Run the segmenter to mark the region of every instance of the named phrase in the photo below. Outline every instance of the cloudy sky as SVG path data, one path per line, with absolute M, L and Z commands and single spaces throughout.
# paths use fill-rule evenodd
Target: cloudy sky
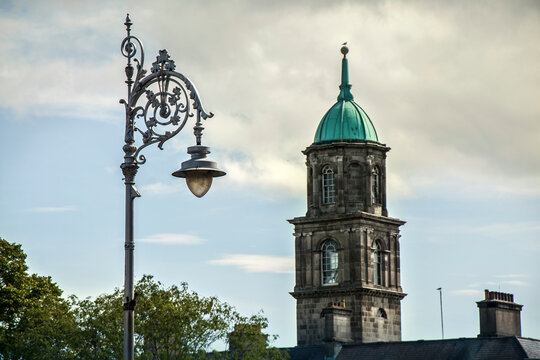
M 67 295 L 94 296 L 123 284 L 123 185 L 121 172 L 124 113 L 118 100 L 126 96 L 120 43 L 125 35 L 124 20 L 128 11 L 134 23 L 132 32 L 144 42 L 147 68 L 160 49 L 167 48 L 179 71 L 196 83 L 206 109 L 216 114 L 206 122 L 203 143 L 212 147 L 212 156 L 229 174 L 217 180 L 204 199 L 193 198 L 183 182 L 169 175 L 187 158 L 186 147 L 194 144 L 189 123 L 183 133 L 164 145 L 166 150 L 148 149 L 136 183 L 143 197 L 136 200 L 136 277 L 150 273 L 167 285 L 187 281 L 193 290 L 228 301 L 246 315 L 263 309 L 270 322 L 270 332 L 280 335 L 277 346 L 295 346 L 295 301 L 288 293 L 294 287 L 293 228 L 285 220 L 305 214 L 305 160 L 300 151 L 311 144 L 319 121 L 338 95 L 341 43 L 348 41 L 350 78 L 355 99 L 372 118 L 381 141 L 392 148 L 388 161 L 390 215 L 408 221 L 402 229 L 402 286 L 408 295 L 402 302 L 404 340 L 440 338 L 438 286 L 443 288 L 446 337 L 475 337 L 478 333 L 477 302 L 485 288 L 514 293 L 516 301 L 523 304 L 522 335 L 540 338 L 540 111 L 540 2 L 531 1 L 380 1 L 122 1 L 0 1 L 0 170 L 0 237 L 23 244 L 31 271 L 52 276 Z

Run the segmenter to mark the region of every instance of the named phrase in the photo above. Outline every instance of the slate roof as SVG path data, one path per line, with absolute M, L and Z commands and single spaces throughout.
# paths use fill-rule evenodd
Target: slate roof
M 433 360 L 509 360 L 540 359 L 540 340 L 520 337 L 501 337 L 497 338 L 466 338 L 439 340 L 423 340 L 415 341 L 355 344 L 344 345 L 335 360 L 378 360 L 382 359 L 393 360 L 422 360 L 426 359 Z M 324 346 L 313 346 L 311 347 L 288 348 L 291 360 L 324 360 Z
M 517 339 L 529 358 L 530 359 L 540 359 L 540 340 L 529 338 L 520 338 L 522 337 L 518 338 Z
M 298 347 L 282 349 L 288 351 L 291 360 L 325 360 L 324 357 L 325 353 L 324 346 L 309 346 L 305 347 Z

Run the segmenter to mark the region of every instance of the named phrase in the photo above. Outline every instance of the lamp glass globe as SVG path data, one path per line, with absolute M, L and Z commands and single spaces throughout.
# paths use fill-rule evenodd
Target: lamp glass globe
M 200 198 L 204 196 L 209 190 L 211 186 L 213 178 L 209 171 L 186 171 L 186 182 L 188 187 L 192 193 L 196 196 Z

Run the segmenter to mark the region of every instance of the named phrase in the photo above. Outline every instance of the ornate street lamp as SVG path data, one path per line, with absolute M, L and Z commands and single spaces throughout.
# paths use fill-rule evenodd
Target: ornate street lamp
M 226 173 L 218 169 L 216 163 L 207 159 L 206 155 L 210 153 L 209 147 L 201 146 L 202 128 L 201 120 L 213 117 L 212 113 L 205 112 L 194 84 L 185 76 L 175 71 L 175 63 L 170 58 L 166 50 L 160 50 L 156 60 L 152 65 L 149 75 L 144 68 L 144 50 L 141 41 L 130 33 L 132 24 L 128 13 L 125 23 L 127 34 L 121 45 L 121 52 L 128 60 L 125 68 L 128 97 L 119 101 L 125 106 L 126 119 L 124 155 L 124 161 L 121 166 L 124 177 L 126 210 L 125 219 L 125 269 L 124 292 L 124 360 L 134 360 L 134 315 L 136 303 L 136 297 L 134 293 L 134 273 L 133 262 L 134 250 L 133 227 L 133 200 L 141 195 L 135 187 L 135 177 L 139 167 L 146 162 L 145 156 L 140 154 L 141 150 L 152 144 L 157 143 L 158 148 L 163 149 L 163 144 L 176 135 L 183 129 L 189 117 L 195 116 L 194 134 L 196 139 L 196 145 L 187 148 L 191 158 L 181 164 L 181 168 L 171 175 L 178 177 L 185 178 L 189 189 L 198 197 L 204 196 L 211 186 L 213 177 L 222 176 Z M 135 143 L 135 136 L 138 132 L 142 136 L 142 143 L 138 147 Z

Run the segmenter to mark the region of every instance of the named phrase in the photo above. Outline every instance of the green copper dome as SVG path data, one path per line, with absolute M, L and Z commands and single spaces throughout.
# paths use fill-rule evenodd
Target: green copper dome
M 375 129 L 369 117 L 359 105 L 354 102 L 352 93 L 350 92 L 351 86 L 348 80 L 348 61 L 346 57 L 349 49 L 344 45 L 341 50 L 344 56 L 342 60 L 342 76 L 340 88 L 340 93 L 337 99 L 337 103 L 332 106 L 324 116 L 318 126 L 314 139 L 314 143 L 349 140 L 366 140 L 378 142 L 378 137 Z

